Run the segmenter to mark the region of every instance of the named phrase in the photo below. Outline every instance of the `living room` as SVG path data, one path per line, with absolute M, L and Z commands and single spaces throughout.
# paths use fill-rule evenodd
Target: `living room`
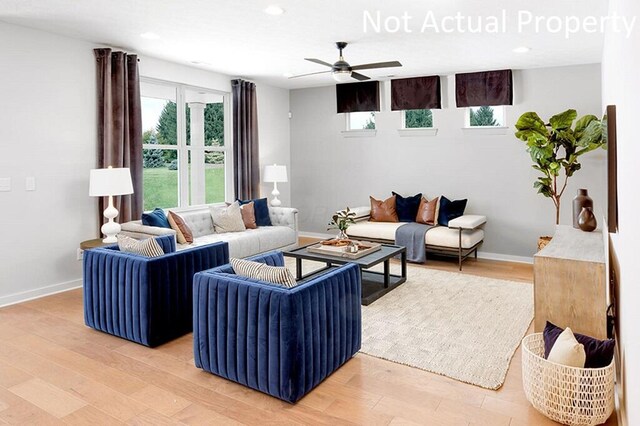
M 8 241 L 0 250 L 0 423 L 158 423 L 555 424 L 640 424 L 638 373 L 640 357 L 636 282 L 640 269 L 632 255 L 640 229 L 636 219 L 638 170 L 631 126 L 638 111 L 638 6 L 630 0 L 518 3 L 494 0 L 484 3 L 392 2 L 235 2 L 6 1 L 0 5 L 0 91 L 2 95 L 0 177 L 1 223 Z M 265 256 L 275 250 L 284 253 L 261 262 L 288 269 L 285 286 L 257 287 L 282 304 L 278 315 L 286 315 L 289 299 L 317 283 L 328 296 L 299 300 L 303 329 L 286 342 L 309 336 L 300 355 L 243 350 L 207 332 L 223 325 L 205 322 L 225 314 L 226 337 L 250 335 L 252 323 L 239 315 L 244 302 L 238 295 L 237 311 L 209 304 L 212 289 L 242 269 L 237 259 Z M 164 254 L 204 256 L 167 269 L 184 287 L 179 309 L 166 299 L 160 312 L 131 309 L 108 325 L 103 319 L 131 300 L 100 287 L 112 258 L 104 240 L 111 194 L 118 212 L 114 223 L 121 235 L 158 243 Z M 545 333 L 547 321 L 554 322 L 587 357 L 577 368 L 526 346 Z M 565 375 L 559 381 L 600 373 L 598 396 L 562 387 L 562 402 L 555 404 L 548 376 L 556 365 Z M 254 384 L 248 371 L 234 373 L 208 364 L 218 350 L 236 360 L 259 359 Z M 590 353 L 581 333 L 615 347 L 615 357 L 597 368 L 588 368 Z M 541 155 L 550 142 L 562 147 L 559 156 L 558 185 L 538 180 L 557 172 Z M 126 170 L 130 191 L 99 192 L 116 183 L 111 171 Z M 314 364 L 289 376 L 273 365 L 295 364 L 308 355 Z M 132 204 L 134 200 L 147 215 L 157 211 L 168 226 L 150 226 Z M 342 294 L 324 281 L 341 272 L 349 286 Z M 126 59 L 127 78 L 116 77 L 115 57 Z M 341 349 L 340 363 L 319 350 L 334 344 Z M 147 338 L 128 329 L 149 319 Z M 314 379 L 281 393 L 302 374 Z M 124 97 L 126 125 L 121 125 L 118 92 Z M 352 299 L 355 305 L 330 304 L 329 297 Z M 584 155 L 563 158 L 569 144 Z M 128 285 L 116 273 L 113 290 Z M 416 224 L 416 212 L 432 217 Z M 40 223 L 47 212 L 56 224 Z M 332 259 L 331 250 L 341 250 L 342 259 Z M 539 237 L 554 237 L 538 247 Z

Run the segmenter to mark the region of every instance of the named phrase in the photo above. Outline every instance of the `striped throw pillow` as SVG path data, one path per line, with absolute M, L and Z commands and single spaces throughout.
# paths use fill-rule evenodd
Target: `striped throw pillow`
M 296 287 L 297 283 L 292 273 L 285 267 L 270 266 L 263 263 L 241 259 L 231 258 L 230 261 L 232 268 L 237 275 L 260 280 L 269 283 L 281 285 L 288 288 Z
M 158 257 L 165 254 L 162 248 L 154 238 L 150 238 L 142 240 L 137 240 L 125 235 L 118 235 L 117 238 L 118 246 L 121 252 L 131 253 L 149 257 Z

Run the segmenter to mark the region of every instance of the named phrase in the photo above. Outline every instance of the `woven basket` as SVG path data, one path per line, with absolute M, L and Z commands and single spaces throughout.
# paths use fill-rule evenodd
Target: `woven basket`
M 602 368 L 590 369 L 570 367 L 547 361 L 544 357 L 544 341 L 542 333 L 535 333 L 525 337 L 522 342 L 522 371 L 524 391 L 529 402 L 540 412 L 552 420 L 568 425 L 594 425 L 605 423 L 614 410 L 614 380 L 615 372 L 613 360 L 609 366 Z

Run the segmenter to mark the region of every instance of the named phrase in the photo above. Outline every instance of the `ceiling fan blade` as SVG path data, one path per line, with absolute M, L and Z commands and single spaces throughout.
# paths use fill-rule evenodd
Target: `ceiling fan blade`
M 380 68 L 397 67 L 401 67 L 402 65 L 400 62 L 396 61 L 391 61 L 387 62 L 383 62 L 364 64 L 353 66 L 350 68 L 353 70 L 358 70 L 369 69 Z
M 326 70 L 328 71 L 323 71 L 310 73 L 298 75 L 288 77 L 288 79 L 292 79 L 296 78 L 303 77 L 320 74 L 329 73 L 333 71 L 329 70 Z
M 364 75 L 356 72 L 352 72 L 351 75 L 351 77 L 360 81 L 370 80 L 370 77 Z
M 333 65 L 321 60 L 313 58 L 304 58 L 305 60 L 329 67 L 333 67 Z

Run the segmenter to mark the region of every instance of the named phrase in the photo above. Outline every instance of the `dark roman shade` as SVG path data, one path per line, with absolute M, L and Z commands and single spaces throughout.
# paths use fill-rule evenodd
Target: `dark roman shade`
M 439 76 L 429 76 L 427 77 L 420 77 L 399 79 L 391 80 L 391 110 L 437 109 L 441 109 L 441 88 Z
M 349 83 L 336 85 L 337 113 L 364 112 L 380 111 L 379 81 L 371 81 L 369 82 Z
M 511 70 L 501 70 L 497 71 L 492 71 L 460 74 L 456 74 L 456 107 L 492 106 L 503 105 L 512 105 L 513 101 L 513 82 Z

